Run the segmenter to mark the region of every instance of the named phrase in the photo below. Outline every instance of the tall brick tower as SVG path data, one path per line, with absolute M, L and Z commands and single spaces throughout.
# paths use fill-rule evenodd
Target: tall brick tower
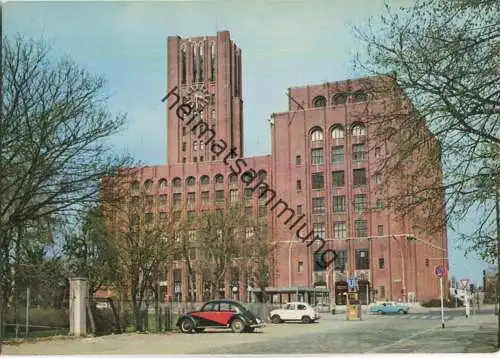
M 173 36 L 168 38 L 168 51 L 167 92 L 177 87 L 178 93 L 185 102 L 199 110 L 199 117 L 207 123 L 216 133 L 216 138 L 225 140 L 229 148 L 234 147 L 238 148 L 238 154 L 243 157 L 243 128 L 242 109 L 243 103 L 241 97 L 242 84 L 241 61 L 241 50 L 231 41 L 229 31 L 217 32 L 216 36 L 184 38 Z M 167 102 L 167 156 L 168 164 L 202 162 L 222 160 L 212 155 L 208 146 L 197 138 L 195 134 L 178 119 L 175 106 L 169 110 Z

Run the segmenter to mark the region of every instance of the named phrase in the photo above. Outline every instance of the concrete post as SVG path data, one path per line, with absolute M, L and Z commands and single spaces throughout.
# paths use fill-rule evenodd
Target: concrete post
M 88 289 L 87 288 L 87 280 L 84 278 L 80 278 L 76 277 L 74 278 L 70 278 L 70 335 L 77 336 L 83 336 L 87 334 L 86 314 L 87 298 Z

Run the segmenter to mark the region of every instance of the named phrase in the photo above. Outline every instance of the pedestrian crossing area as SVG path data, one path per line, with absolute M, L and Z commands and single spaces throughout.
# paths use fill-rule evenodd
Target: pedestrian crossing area
M 437 320 L 435 321 L 441 320 L 441 315 L 429 314 L 424 315 L 422 314 L 415 315 L 409 314 L 405 314 L 407 315 L 404 315 L 396 316 L 401 319 L 414 320 Z M 448 321 L 454 318 L 452 317 L 454 316 L 444 316 L 445 320 Z

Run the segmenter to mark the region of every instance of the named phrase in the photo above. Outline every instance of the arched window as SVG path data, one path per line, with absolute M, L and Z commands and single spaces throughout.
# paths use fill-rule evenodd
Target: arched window
M 326 105 L 326 98 L 323 96 L 318 96 L 313 99 L 313 107 L 325 107 Z
M 243 182 L 248 183 L 252 182 L 254 180 L 254 176 L 252 175 L 250 170 L 248 170 L 244 172 L 241 177 Z
M 352 126 L 352 135 L 355 136 L 364 136 L 366 133 L 366 129 L 363 123 L 354 123 Z
M 178 177 L 177 177 L 173 179 L 172 183 L 173 187 L 181 187 L 182 183 L 181 179 Z
M 210 182 L 209 176 L 205 175 L 203 175 L 200 179 L 201 186 L 202 185 L 208 185 Z
M 267 179 L 267 172 L 264 170 L 260 170 L 257 175 L 260 181 L 265 182 Z
M 344 130 L 342 126 L 338 125 L 337 125 L 332 128 L 332 139 L 343 139 L 344 137 Z
M 193 186 L 195 185 L 195 181 L 196 181 L 194 177 L 193 176 L 189 176 L 186 180 L 186 186 Z
M 236 174 L 232 173 L 229 176 L 229 182 L 232 183 L 236 183 L 238 180 L 238 176 Z
M 334 105 L 336 105 L 345 104 L 347 101 L 347 95 L 342 93 L 343 94 L 338 94 L 334 96 L 332 101 Z
M 215 182 L 216 184 L 220 184 L 224 183 L 224 178 L 222 174 L 217 174 L 215 177 Z
M 202 139 L 199 143 L 199 148 L 200 150 L 204 150 L 205 148 L 205 143 Z
M 311 133 L 311 139 L 314 143 L 314 141 L 319 141 L 323 140 L 323 131 L 319 128 L 315 128 Z
M 211 113 L 211 118 L 212 122 L 215 122 L 216 120 L 216 112 L 214 108 Z
M 144 182 L 144 188 L 148 191 L 150 191 L 152 189 L 153 185 L 153 181 L 150 179 L 149 179 Z
M 368 96 L 366 92 L 362 91 L 359 91 L 354 94 L 354 98 L 355 102 L 366 102 L 368 100 Z
M 167 180 L 163 178 L 159 180 L 158 185 L 159 190 L 163 191 L 166 190 L 167 186 Z
M 132 181 L 131 188 L 131 192 L 134 194 L 138 194 L 140 190 L 140 185 L 139 181 L 134 181 L 133 183 Z
M 199 142 L 195 141 L 193 143 L 193 150 L 196 151 L 198 150 L 198 143 Z

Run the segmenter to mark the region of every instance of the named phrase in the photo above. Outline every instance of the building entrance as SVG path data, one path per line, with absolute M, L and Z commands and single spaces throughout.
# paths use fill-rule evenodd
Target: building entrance
M 347 298 L 348 286 L 346 281 L 337 281 L 335 284 L 335 304 L 338 305 L 346 305 L 347 303 Z

